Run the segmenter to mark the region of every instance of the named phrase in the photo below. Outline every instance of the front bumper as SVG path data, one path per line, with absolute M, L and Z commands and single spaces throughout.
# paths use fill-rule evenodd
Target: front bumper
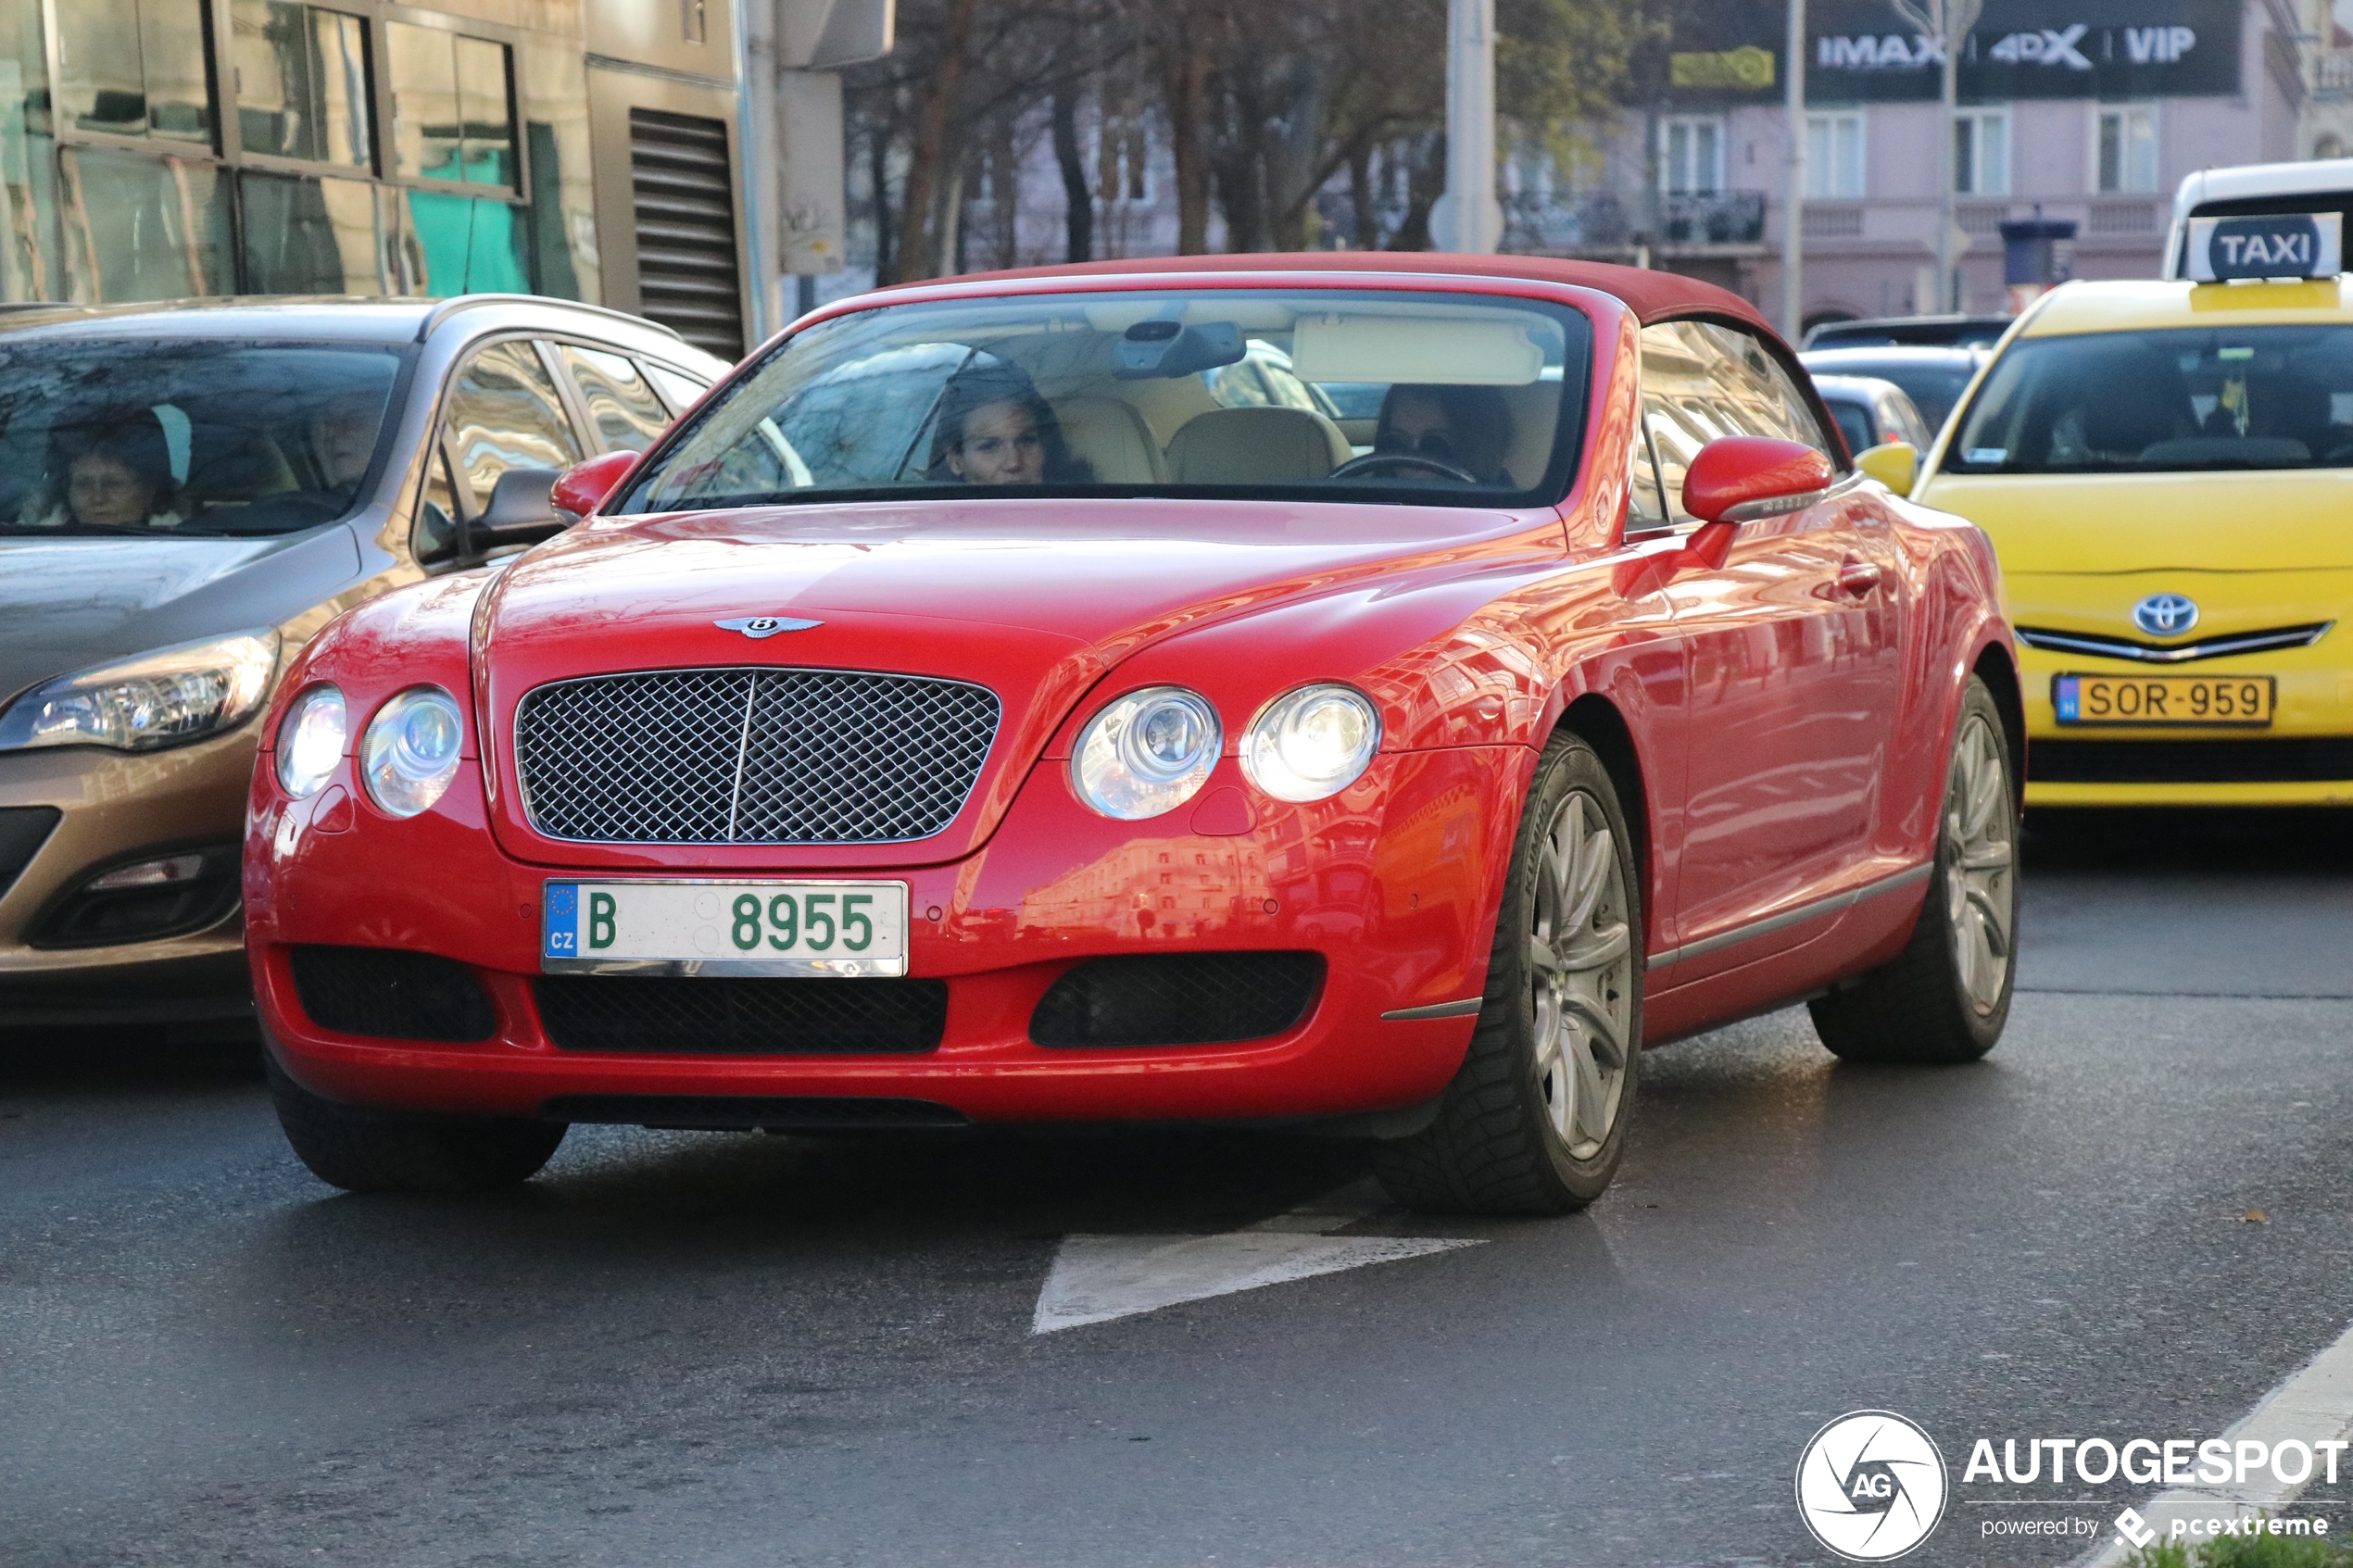
M 2231 807 L 2353 805 L 2353 669 L 2344 664 L 2341 627 L 2311 647 L 2158 667 L 2097 657 L 2030 648 L 2022 650 L 2021 673 L 2028 733 L 2026 803 L 2030 807 Z M 2277 683 L 2273 722 L 2261 731 L 2188 727 L 2088 728 L 2057 721 L 2052 680 L 2061 673 L 2114 675 L 2122 678 L 2151 675 L 2269 676 Z
M 257 745 L 255 725 L 215 739 L 141 756 L 85 746 L 0 754 L 0 809 L 51 809 L 58 820 L 12 880 L 0 877 L 0 1021 L 15 1023 L 170 1022 L 249 1017 L 252 1010 L 240 917 L 233 893 L 191 929 L 98 945 L 34 945 L 65 899 L 96 872 L 113 864 L 184 850 L 232 847 L 237 843 Z
M 988 844 L 961 860 L 853 874 L 903 878 L 911 886 L 910 976 L 945 980 L 950 993 L 942 1044 L 919 1055 L 759 1056 L 560 1050 L 547 1036 L 535 1001 L 541 887 L 566 870 L 513 859 L 488 833 L 478 773 L 470 768 L 434 810 L 402 822 L 380 815 L 345 776 L 349 827 L 320 832 L 319 797 L 287 801 L 264 771 L 256 776 L 245 866 L 254 979 L 261 1013 L 287 1070 L 316 1094 L 351 1103 L 454 1112 L 535 1115 L 558 1097 L 796 1097 L 911 1098 L 946 1107 L 975 1122 L 1267 1119 L 1342 1115 L 1410 1106 L 1440 1093 L 1461 1063 L 1473 1017 L 1383 1018 L 1480 994 L 1504 867 L 1535 753 L 1505 746 L 1386 756 L 1338 798 L 1298 808 L 1256 798 L 1247 832 L 1193 832 L 1191 807 L 1142 824 L 1107 821 L 1077 802 L 1059 764 L 1040 764 Z M 1284 1034 L 1238 1044 L 1088 1048 L 1039 1047 L 1028 1035 L 1032 1012 L 1054 982 L 1082 960 L 1112 955 L 1309 950 L 1324 956 L 1327 975 L 1313 1009 Z M 458 1045 L 334 1034 L 306 1015 L 292 975 L 291 949 L 302 944 L 389 947 L 440 954 L 474 968 L 491 998 L 497 1023 L 487 1042 Z M 648 848 L 647 875 L 697 874 L 691 849 Z M 1248 789 L 1229 757 L 1203 790 Z M 774 875 L 820 876 L 780 849 Z

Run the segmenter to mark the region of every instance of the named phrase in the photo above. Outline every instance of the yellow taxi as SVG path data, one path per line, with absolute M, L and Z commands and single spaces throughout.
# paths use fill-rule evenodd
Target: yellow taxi
M 2006 337 L 1923 462 L 1913 499 L 1975 520 L 1996 545 L 2021 651 L 2029 735 L 2027 802 L 2045 806 L 2353 804 L 2353 626 L 2339 626 L 2353 609 L 2353 278 L 2338 276 L 2333 253 L 2325 279 L 2201 282 L 2187 280 L 2072 282 L 2042 296 Z

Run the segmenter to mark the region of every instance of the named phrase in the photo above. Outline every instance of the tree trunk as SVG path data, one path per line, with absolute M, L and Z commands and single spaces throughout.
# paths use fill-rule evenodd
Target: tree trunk
M 1348 161 L 1353 227 L 1352 245 L 1358 249 L 1378 249 L 1380 242 L 1372 182 L 1370 146 L 1361 142 L 1351 150 Z
M 1091 190 L 1079 144 L 1076 119 L 1077 86 L 1074 83 L 1054 94 L 1051 106 L 1051 137 L 1066 198 L 1065 227 L 1067 262 L 1084 262 L 1092 259 L 1094 214 Z
M 882 282 L 893 277 L 893 228 L 887 185 L 890 135 L 887 121 L 877 121 L 868 142 L 869 166 L 875 232 L 875 281 Z
M 1177 254 L 1188 255 L 1206 253 L 1209 207 L 1209 172 L 1202 146 L 1203 123 L 1209 56 L 1198 26 L 1182 26 L 1171 43 L 1166 85 L 1178 211 Z
M 928 275 L 927 263 L 937 250 L 930 236 L 928 220 L 936 200 L 938 174 L 957 102 L 976 0 L 952 0 L 939 64 L 929 81 L 903 190 L 902 228 L 892 282 L 915 282 Z

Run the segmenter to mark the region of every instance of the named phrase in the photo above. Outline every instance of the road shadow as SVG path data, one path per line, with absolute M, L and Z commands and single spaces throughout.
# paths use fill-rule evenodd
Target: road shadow
M 2127 875 L 2194 872 L 2239 874 L 2341 877 L 2353 872 L 2353 808 L 2208 809 L 2062 809 L 2036 807 L 2026 813 L 2023 847 L 2027 879 L 2045 871 L 2095 872 Z

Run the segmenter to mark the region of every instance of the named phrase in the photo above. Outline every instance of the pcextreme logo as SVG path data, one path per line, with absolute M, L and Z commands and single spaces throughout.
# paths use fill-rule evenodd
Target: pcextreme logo
M 1948 1497 L 1947 1474 L 1940 1451 L 1923 1429 L 1906 1418 L 1888 1411 L 1865 1410 L 1843 1414 L 1818 1431 L 1803 1450 L 1796 1474 L 1796 1496 L 1802 1519 L 1819 1543 L 1838 1556 L 1856 1562 L 1879 1562 L 1900 1557 L 1925 1540 L 1941 1520 Z

